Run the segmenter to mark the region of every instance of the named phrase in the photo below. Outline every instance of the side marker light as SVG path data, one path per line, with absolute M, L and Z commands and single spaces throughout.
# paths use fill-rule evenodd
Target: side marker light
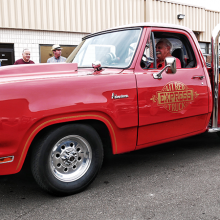
M 12 162 L 14 160 L 14 156 L 7 156 L 9 157 L 4 157 L 0 158 L 0 164 Z

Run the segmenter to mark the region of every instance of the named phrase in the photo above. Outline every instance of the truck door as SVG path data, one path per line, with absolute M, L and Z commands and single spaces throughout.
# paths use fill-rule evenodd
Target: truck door
M 148 39 L 146 43 L 143 55 L 142 54 L 140 64 L 137 63 L 136 74 L 138 93 L 139 123 L 137 147 L 138 149 L 146 146 L 146 144 L 154 144 L 176 139 L 186 136 L 193 133 L 195 134 L 200 132 L 205 129 L 207 121 L 208 111 L 208 89 L 202 64 L 195 44 L 189 33 L 183 30 L 175 29 L 152 28 L 151 33 L 148 31 Z M 181 64 L 181 68 L 178 68 L 175 74 L 167 74 L 165 70 L 162 74 L 162 79 L 155 79 L 153 76 L 154 73 L 158 73 L 161 69 L 157 69 L 156 66 L 157 59 L 155 47 L 158 41 L 163 38 L 168 40 L 172 45 L 171 54 L 180 60 Z

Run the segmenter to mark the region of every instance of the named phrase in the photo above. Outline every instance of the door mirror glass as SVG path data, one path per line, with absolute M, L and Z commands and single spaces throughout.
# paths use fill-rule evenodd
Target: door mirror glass
M 176 72 L 176 58 L 174 57 L 166 57 L 165 60 L 165 66 L 167 66 L 166 73 L 171 74 L 177 73 Z

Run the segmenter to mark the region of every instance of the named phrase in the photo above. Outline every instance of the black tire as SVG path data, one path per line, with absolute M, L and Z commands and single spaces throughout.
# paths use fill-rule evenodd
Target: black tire
M 31 159 L 31 167 L 33 175 L 36 181 L 40 186 L 42 188 L 51 194 L 59 196 L 63 196 L 77 193 L 85 189 L 96 177 L 102 165 L 103 159 L 103 148 L 101 140 L 98 134 L 91 126 L 82 124 L 69 124 L 56 128 L 48 133 L 34 144 Z
M 216 132 L 216 133 L 220 139 L 220 132 Z

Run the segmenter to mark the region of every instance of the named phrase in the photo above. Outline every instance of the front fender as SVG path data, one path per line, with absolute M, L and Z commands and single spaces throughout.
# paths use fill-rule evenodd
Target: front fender
M 107 115 L 103 113 L 99 112 L 85 112 L 83 113 L 78 113 L 62 115 L 58 115 L 44 118 L 36 122 L 26 133 L 22 139 L 18 147 L 15 148 L 18 150 L 10 153 L 4 152 L 8 155 L 14 155 L 14 161 L 10 163 L 1 164 L 0 175 L 10 174 L 19 172 L 21 169 L 25 160 L 26 156 L 32 142 L 39 132 L 48 127 L 52 125 L 62 125 L 63 123 L 78 122 L 88 120 L 95 120 L 100 121 L 104 123 L 108 129 L 112 145 L 112 149 L 114 154 L 126 152 L 134 150 L 136 145 L 137 131 L 137 127 L 128 128 L 122 129 L 116 126 L 113 120 Z
M 6 164 L 0 164 L 0 175 L 18 172 L 21 168 L 31 143 L 36 135 L 43 129 L 54 124 L 83 120 L 98 120 L 103 122 L 108 128 L 112 143 L 113 153 L 121 153 L 135 149 L 136 143 L 138 120 L 137 97 L 136 83 L 135 76 L 132 71 L 121 74 L 117 72 L 94 75 L 79 75 L 71 73 L 65 74 L 62 71 L 54 73 L 27 74 L 18 76 L 12 75 L 8 78 L 5 76 L 4 81 L 0 82 L 0 153 L 0 157 L 10 156 L 14 156 L 14 161 Z

